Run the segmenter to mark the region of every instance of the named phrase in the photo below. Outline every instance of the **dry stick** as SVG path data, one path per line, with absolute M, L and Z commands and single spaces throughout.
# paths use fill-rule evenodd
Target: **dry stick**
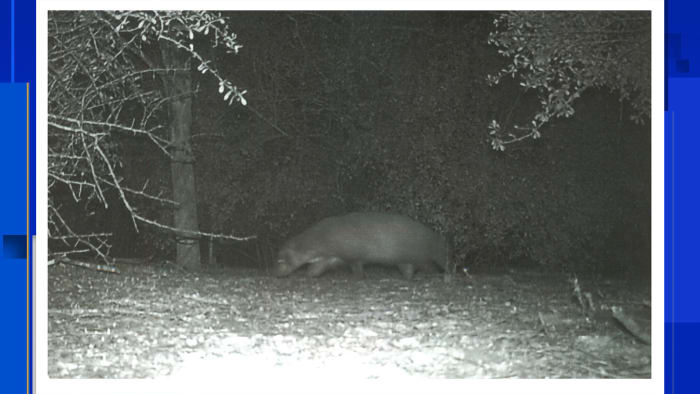
M 47 266 L 50 266 L 56 263 L 61 263 L 60 259 L 67 256 L 71 254 L 80 254 L 87 253 L 91 251 L 91 249 L 75 249 L 77 250 L 73 250 L 65 252 L 55 253 L 49 256 L 49 257 L 56 256 L 60 256 L 56 258 L 50 258 L 47 263 Z
M 289 136 L 289 134 L 280 128 L 275 124 L 271 121 L 266 118 L 256 110 L 249 105 L 247 105 L 248 109 L 252 112 L 262 120 L 270 125 L 270 126 L 281 134 L 285 136 Z
M 67 264 L 89 269 L 111 273 L 119 274 L 120 272 L 118 268 L 111 266 L 107 265 L 95 264 L 85 262 L 77 260 L 70 259 L 66 257 L 61 257 L 54 260 L 57 262 Z M 49 262 L 49 266 L 53 263 Z
M 128 126 L 115 123 L 89 120 L 81 120 L 69 117 L 53 114 L 48 114 L 49 119 L 58 120 L 78 125 L 79 127 L 73 127 L 54 122 L 48 122 L 53 126 L 64 130 L 78 133 L 87 134 L 91 136 L 96 135 L 106 135 L 109 133 L 101 132 L 93 132 L 85 130 L 81 125 L 86 125 L 102 127 L 109 129 L 115 129 L 119 131 L 128 132 L 135 134 L 152 135 L 152 130 L 145 130 Z M 168 141 L 160 137 L 154 136 L 164 144 L 167 145 Z
M 104 163 L 107 167 L 112 178 L 115 186 L 119 193 L 122 201 L 125 205 L 128 210 L 133 213 L 134 210 L 126 197 L 124 192 L 114 171 L 112 165 L 104 152 L 96 142 L 95 150 L 100 154 L 103 159 Z M 138 227 L 135 220 L 132 215 L 132 221 L 134 228 L 138 233 Z M 96 182 L 98 180 L 95 178 Z M 106 201 L 105 204 L 106 207 Z
M 81 238 L 86 238 L 105 237 L 109 237 L 113 235 L 112 233 L 89 233 L 91 234 L 71 235 L 55 236 L 51 236 L 50 239 L 55 240 L 63 240 Z
M 550 336 L 550 334 L 547 328 L 547 325 L 544 318 L 543 314 L 540 312 L 538 312 L 538 317 L 540 322 L 542 326 L 542 330 L 545 334 L 546 336 Z
M 148 183 L 146 183 L 141 191 L 133 189 L 120 185 L 121 189 L 126 192 L 159 202 L 165 205 L 166 204 L 174 205 L 176 206 L 180 204 L 172 200 L 153 195 L 149 194 L 144 191 Z M 100 181 L 116 188 L 118 187 L 114 183 L 107 179 L 102 177 L 97 177 Z
M 89 166 L 91 173 L 93 179 L 96 179 L 97 175 L 94 166 L 92 157 L 88 148 L 83 134 L 79 134 L 81 142 L 82 142 L 83 150 L 86 154 L 87 162 Z M 95 182 L 94 185 L 96 191 L 99 199 L 103 204 L 105 208 L 108 208 L 108 204 L 101 187 L 98 182 Z M 95 141 L 96 147 L 98 147 L 97 137 L 94 137 Z
M 49 205 L 49 208 L 53 214 L 60 222 L 62 226 L 68 233 L 76 238 L 76 246 L 80 243 L 91 249 L 102 258 L 105 262 L 109 261 L 106 254 L 110 251 L 108 245 L 104 242 L 100 242 L 98 237 L 97 241 L 103 246 L 107 247 L 107 251 L 108 252 L 104 253 L 100 250 L 100 246 L 96 246 L 92 244 L 89 240 L 75 233 L 65 221 L 55 207 Z
M 172 157 L 167 150 L 170 142 L 154 134 L 155 128 L 150 130 L 145 130 L 132 127 L 115 123 L 96 121 L 84 120 L 80 120 L 68 117 L 61 116 L 53 114 L 48 114 L 49 119 L 53 119 L 71 123 L 78 124 L 78 127 L 73 127 L 55 122 L 49 121 L 49 125 L 58 129 L 75 133 L 82 135 L 86 134 L 92 137 L 103 136 L 109 135 L 107 132 L 94 132 L 86 130 L 83 125 L 102 127 L 108 130 L 112 129 L 123 132 L 129 132 L 135 135 L 143 135 L 150 139 L 161 151 L 169 157 Z
M 136 219 L 159 228 L 177 233 L 181 235 L 187 235 L 193 238 L 205 237 L 209 237 L 221 239 L 226 239 L 238 241 L 245 241 L 257 238 L 257 235 L 250 236 L 244 237 L 239 237 L 231 235 L 218 234 L 195 231 L 179 229 L 171 226 L 165 225 L 149 219 L 143 217 L 139 215 L 132 211 L 132 216 Z
M 621 307 L 614 306 L 610 309 L 612 309 L 612 315 L 628 332 L 632 334 L 634 338 L 646 344 L 651 344 L 651 339 L 650 335 L 643 332 L 643 331 L 635 321 L 625 314 Z
M 583 364 L 581 364 L 578 366 L 592 373 L 594 373 L 598 375 L 601 375 L 608 378 L 623 378 L 626 376 L 622 376 L 617 374 L 610 373 L 603 370 L 598 369 L 598 370 L 587 366 Z

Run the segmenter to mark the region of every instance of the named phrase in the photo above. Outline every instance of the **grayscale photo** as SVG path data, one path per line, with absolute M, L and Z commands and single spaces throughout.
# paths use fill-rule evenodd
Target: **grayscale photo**
M 149 379 L 167 377 L 248 377 L 344 381 L 406 377 L 464 379 L 651 379 L 652 254 L 651 11 L 165 11 L 50 11 L 48 15 L 48 161 L 48 374 L 51 379 Z

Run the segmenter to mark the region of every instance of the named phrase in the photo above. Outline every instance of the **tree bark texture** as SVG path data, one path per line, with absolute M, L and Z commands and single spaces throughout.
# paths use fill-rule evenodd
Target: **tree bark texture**
M 161 52 L 165 68 L 173 70 L 163 77 L 165 95 L 169 98 L 169 113 L 172 157 L 171 168 L 173 199 L 179 204 L 174 210 L 174 227 L 191 232 L 199 232 L 197 212 L 197 197 L 195 184 L 194 161 L 191 146 L 192 103 L 192 87 L 189 55 L 168 42 L 161 42 Z M 185 232 L 176 235 L 176 264 L 191 269 L 197 269 L 201 268 L 199 239 Z

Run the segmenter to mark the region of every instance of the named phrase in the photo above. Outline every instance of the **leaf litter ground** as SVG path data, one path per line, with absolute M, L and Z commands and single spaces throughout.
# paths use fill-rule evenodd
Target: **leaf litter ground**
M 333 272 L 316 279 L 298 275 L 280 279 L 258 270 L 216 268 L 191 273 L 161 265 L 124 266 L 117 275 L 63 264 L 49 266 L 48 355 L 49 376 L 53 378 L 148 378 L 166 376 L 262 376 L 299 377 L 319 375 L 344 379 L 412 376 L 442 378 L 650 378 L 651 348 L 611 315 L 613 306 L 647 335 L 650 329 L 649 286 L 628 281 L 579 277 L 577 286 L 585 292 L 592 305 L 579 302 L 567 276 L 526 273 L 468 277 L 461 275 L 447 284 L 439 274 L 419 274 L 407 282 L 397 271 L 370 267 L 362 279 L 343 272 Z

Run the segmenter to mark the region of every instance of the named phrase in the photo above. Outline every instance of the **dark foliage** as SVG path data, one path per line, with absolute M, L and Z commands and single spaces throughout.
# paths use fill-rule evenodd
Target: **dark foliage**
M 489 82 L 495 85 L 506 77 L 516 79 L 524 90 L 535 91 L 541 106 L 531 119 L 523 123 L 509 124 L 509 119 L 492 121 L 488 127 L 493 149 L 504 151 L 506 145 L 531 138 L 536 139 L 541 136 L 541 129 L 552 119 L 571 116 L 575 113 L 574 104 L 587 89 L 605 87 L 615 92 L 620 101 L 630 105 L 629 118 L 639 124 L 649 120 L 651 112 L 651 12 L 609 11 L 581 12 L 512 11 L 500 14 L 494 21 L 494 31 L 489 34 L 489 43 L 498 48 L 498 53 L 506 57 L 510 63 L 495 74 L 488 76 Z M 500 121 L 507 122 L 502 127 Z
M 540 103 L 526 94 L 517 100 L 519 86 L 502 84 L 496 89 L 489 88 L 485 76 L 503 67 L 503 60 L 487 41 L 495 14 L 462 12 L 348 12 L 342 13 L 310 12 L 276 13 L 240 12 L 227 15 L 245 46 L 233 63 L 220 64 L 221 71 L 247 88 L 248 107 L 229 107 L 216 93 L 216 84 L 202 76 L 195 106 L 193 132 L 202 232 L 258 234 L 257 244 L 218 246 L 218 261 L 236 263 L 243 253 L 263 265 L 284 239 L 326 216 L 365 209 L 407 214 L 452 237 L 460 265 L 482 269 L 531 266 L 567 270 L 592 269 L 647 272 L 650 260 L 650 126 L 635 125 L 623 117 L 616 97 L 604 90 L 588 89 L 581 97 L 574 118 L 552 120 L 549 127 L 558 131 L 529 144 L 494 153 L 483 126 L 513 110 L 513 120 L 528 119 Z M 166 176 L 159 167 L 139 168 L 141 174 Z M 222 54 L 211 52 L 214 60 Z

